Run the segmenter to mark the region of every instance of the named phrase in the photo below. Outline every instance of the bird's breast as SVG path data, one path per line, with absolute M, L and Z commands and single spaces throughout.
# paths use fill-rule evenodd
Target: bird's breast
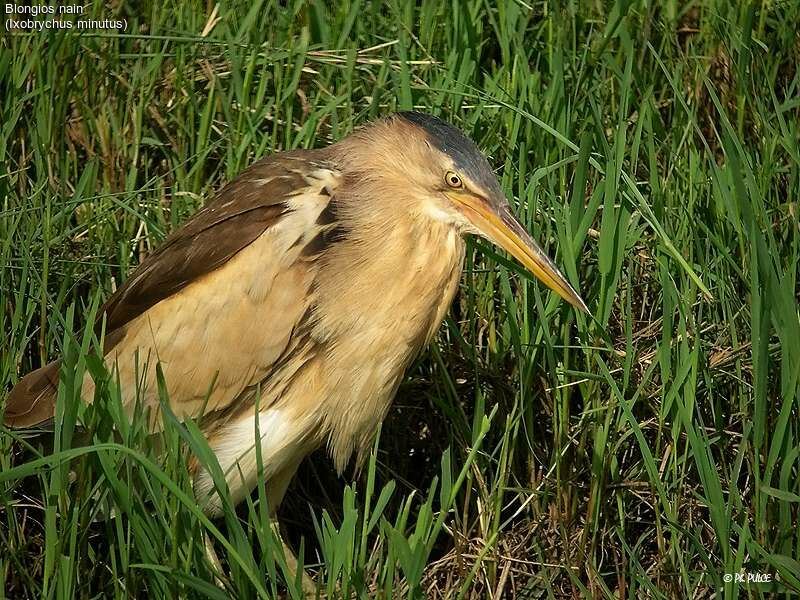
M 354 450 L 362 456 L 369 447 L 378 426 L 384 417 L 406 370 L 415 357 L 436 332 L 450 305 L 457 289 L 464 258 L 464 242 L 454 230 L 443 227 L 439 230 L 397 231 L 384 237 L 380 248 L 359 248 L 368 253 L 370 258 L 354 256 L 359 249 L 344 248 L 342 257 L 334 257 L 321 268 L 315 292 L 312 336 L 319 347 L 316 372 L 307 375 L 321 382 L 326 389 L 322 393 L 322 428 L 334 460 L 341 470 Z M 344 266 L 355 262 L 360 267 L 349 272 Z

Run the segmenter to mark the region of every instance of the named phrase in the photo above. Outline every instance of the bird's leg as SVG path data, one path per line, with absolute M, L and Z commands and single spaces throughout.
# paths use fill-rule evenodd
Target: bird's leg
M 286 544 L 280 531 L 280 527 L 277 519 L 273 519 L 271 524 L 275 538 L 281 542 L 288 573 L 293 583 L 297 578 L 299 567 L 299 563 L 296 556 L 290 547 Z M 317 585 L 312 577 L 303 568 L 301 578 L 301 587 L 304 594 L 308 597 L 316 597 Z
M 299 565 L 296 555 L 285 542 L 281 533 L 276 512 L 302 459 L 298 459 L 287 465 L 276 474 L 272 476 L 266 484 L 266 494 L 271 520 L 270 524 L 276 539 L 280 541 L 284 555 L 288 572 L 293 583 L 297 577 Z M 316 597 L 317 586 L 313 578 L 302 568 L 301 585 L 304 594 L 308 597 Z
M 277 519 L 274 519 L 271 523 L 275 537 L 281 542 L 284 558 L 286 562 L 287 570 L 292 582 L 296 580 L 299 567 L 299 562 L 295 554 L 283 539 Z M 214 582 L 221 589 L 225 588 L 223 577 L 224 571 L 211 539 L 207 532 L 204 532 L 204 546 L 206 557 L 213 570 Z M 311 597 L 316 597 L 317 586 L 313 579 L 303 568 L 302 570 L 301 583 L 302 590 L 305 595 Z
M 224 583 L 221 578 L 224 573 L 221 563 L 213 545 L 212 540 L 207 531 L 204 531 L 203 536 L 204 542 L 204 546 L 206 557 L 213 570 L 214 582 L 219 588 L 224 589 Z

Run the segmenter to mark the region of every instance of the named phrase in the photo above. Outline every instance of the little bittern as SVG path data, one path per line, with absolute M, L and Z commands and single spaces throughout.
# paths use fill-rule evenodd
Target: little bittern
M 577 308 L 586 311 L 583 301 L 512 213 L 490 165 L 473 142 L 450 124 L 428 114 L 406 112 L 379 119 L 325 149 L 283 152 L 258 161 L 222 189 L 218 195 L 146 258 L 104 306 L 106 366 L 117 375 L 124 404 L 132 408 L 137 399 L 150 409 L 152 429 L 160 428 L 156 362 L 162 367 L 172 411 L 179 418 L 196 417 L 226 476 L 235 502 L 250 492 L 257 482 L 256 447 L 259 443 L 270 508 L 276 508 L 303 457 L 325 444 L 340 472 L 354 453 L 364 456 L 409 364 L 436 332 L 457 290 L 465 252 L 464 234 L 481 235 L 509 252 L 546 285 Z M 4 418 L 10 427 L 31 427 L 53 418 L 60 361 L 55 361 L 25 376 L 9 395 Z M 195 492 L 212 516 L 221 509 L 208 472 L 195 466 Z M 86 402 L 93 398 L 94 382 L 86 375 L 81 394 Z M 261 439 L 255 440 L 256 418 Z

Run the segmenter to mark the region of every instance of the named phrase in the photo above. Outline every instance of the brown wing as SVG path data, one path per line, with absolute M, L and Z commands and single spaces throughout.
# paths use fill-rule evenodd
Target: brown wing
M 26 427 L 31 427 L 42 424 L 53 417 L 54 413 L 61 360 L 58 359 L 24 376 L 12 390 L 7 400 L 3 418 L 5 424 L 11 428 Z
M 216 269 L 257 238 L 287 210 L 286 200 L 308 186 L 307 173 L 316 166 L 324 164 L 324 150 L 287 152 L 263 159 L 253 164 L 222 189 L 217 196 L 168 237 L 153 253 L 143 261 L 130 277 L 108 300 L 101 311 L 107 318 L 106 331 L 111 334 L 161 300 L 170 296 L 201 276 Z
M 175 390 L 176 415 L 196 413 L 198 398 L 208 392 L 206 377 L 214 362 L 231 369 L 225 361 L 228 344 L 236 345 L 236 334 L 228 335 L 229 330 L 238 326 L 237 313 L 244 319 L 262 315 L 264 310 L 290 310 L 284 305 L 297 303 L 308 288 L 307 263 L 283 260 L 283 255 L 303 237 L 311 241 L 318 232 L 312 214 L 298 217 L 298 207 L 304 197 L 310 202 L 329 202 L 331 182 L 324 177 L 330 175 L 324 150 L 282 153 L 255 163 L 223 188 L 217 196 L 164 241 L 107 301 L 98 320 L 98 328 L 104 313 L 106 320 L 106 363 L 111 368 L 116 357 L 132 362 L 132 353 L 151 353 L 168 362 L 175 380 L 183 380 Z M 3 421 L 11 427 L 32 427 L 50 418 L 54 411 L 60 361 L 55 361 L 23 377 L 8 397 Z M 271 295 L 263 289 L 256 290 L 259 303 L 249 302 L 250 311 L 237 307 L 236 273 L 219 273 L 225 264 L 238 263 L 233 268 L 255 273 L 254 257 L 264 257 L 264 279 L 281 284 Z M 219 394 L 229 396 L 236 391 L 234 382 L 267 369 L 268 363 L 244 367 L 242 372 L 229 373 Z M 277 347 L 258 356 L 259 362 L 265 362 L 289 340 L 286 331 L 273 331 Z M 122 374 L 129 387 L 136 387 L 136 378 L 127 366 Z M 229 310 L 225 315 L 211 314 L 220 308 Z M 88 400 L 91 395 L 84 381 L 84 398 Z M 281 235 L 264 236 L 273 229 Z M 251 244 L 258 247 L 242 254 Z M 261 311 L 254 313 L 250 304 Z

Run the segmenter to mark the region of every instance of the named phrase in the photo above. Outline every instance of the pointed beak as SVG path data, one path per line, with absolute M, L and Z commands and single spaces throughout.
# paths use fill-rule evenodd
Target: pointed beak
M 585 313 L 590 314 L 583 300 L 541 248 L 533 240 L 524 227 L 511 212 L 505 202 L 499 203 L 500 209 L 493 208 L 484 198 L 467 192 L 451 191 L 445 192 L 477 230 L 485 237 L 508 252 L 549 288 L 554 291 L 562 298 Z

